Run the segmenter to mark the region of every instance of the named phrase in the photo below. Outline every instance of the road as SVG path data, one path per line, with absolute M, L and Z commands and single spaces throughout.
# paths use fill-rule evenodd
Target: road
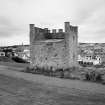
M 48 77 L 40 75 L 31 74 L 20 72 L 19 72 L 21 68 L 17 67 L 19 68 L 4 66 L 0 66 L 0 105 L 105 105 L 105 85 L 98 84 L 94 83 L 85 82 L 76 80 L 65 80 L 57 78 Z

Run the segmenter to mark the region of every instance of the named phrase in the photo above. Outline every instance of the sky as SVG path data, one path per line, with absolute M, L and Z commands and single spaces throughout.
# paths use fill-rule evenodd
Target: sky
M 64 28 L 64 22 L 69 21 L 71 25 L 78 26 L 78 37 L 79 35 L 78 41 L 80 42 L 87 43 L 105 43 L 105 0 L 0 0 L 0 46 L 14 45 L 25 44 L 29 44 L 29 24 L 35 24 L 35 26 L 44 28 L 48 27 L 51 29 L 55 28 L 59 29 L 60 28 Z

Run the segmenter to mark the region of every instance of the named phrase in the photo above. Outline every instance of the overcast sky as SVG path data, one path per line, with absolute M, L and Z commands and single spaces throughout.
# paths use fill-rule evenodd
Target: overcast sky
M 28 44 L 29 42 L 29 24 L 31 23 L 36 25 L 36 26 L 44 28 L 45 27 L 49 27 L 50 29 L 55 28 L 63 28 L 64 26 L 64 22 L 69 20 L 72 25 L 77 25 L 79 28 L 79 42 L 101 42 L 105 43 L 105 0 L 0 0 L 0 46 L 3 45 L 7 45 L 22 44 L 22 41 L 24 44 Z

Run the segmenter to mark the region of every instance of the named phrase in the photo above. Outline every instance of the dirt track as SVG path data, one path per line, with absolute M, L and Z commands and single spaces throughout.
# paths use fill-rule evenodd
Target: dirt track
M 75 80 L 62 80 L 58 78 L 47 77 L 39 75 L 36 75 L 19 72 L 16 70 L 20 70 L 22 68 L 14 68 L 11 70 L 6 66 L 0 66 L 0 105 L 105 105 L 105 85 L 98 84 L 94 83 L 83 82 Z

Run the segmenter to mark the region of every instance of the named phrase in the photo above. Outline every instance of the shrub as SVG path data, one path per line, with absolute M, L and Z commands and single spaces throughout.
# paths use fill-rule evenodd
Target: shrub
M 21 58 L 17 57 L 12 57 L 12 61 L 13 60 L 18 63 L 29 63 L 27 61 Z
M 105 81 L 103 81 L 102 84 L 105 85 Z
M 89 81 L 100 82 L 104 79 L 102 79 L 102 74 L 96 71 L 92 71 L 90 72 L 86 72 L 85 77 L 85 79 Z
M 33 73 L 31 72 L 35 69 L 34 68 L 26 67 L 26 69 L 24 70 L 22 70 L 22 72 L 31 73 Z

